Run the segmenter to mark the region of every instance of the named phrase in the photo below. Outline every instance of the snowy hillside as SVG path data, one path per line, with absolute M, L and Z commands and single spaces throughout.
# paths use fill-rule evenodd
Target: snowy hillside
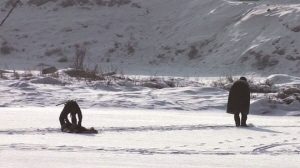
M 297 0 L 274 0 L 254 1 L 222 0 L 153 0 L 149 1 L 141 0 L 23 0 L 0 29 L 0 68 L 11 69 L 40 69 L 42 65 L 54 65 L 60 68 L 72 66 L 75 53 L 75 44 L 79 45 L 86 50 L 86 57 L 85 66 L 93 68 L 98 64 L 98 68 L 107 69 L 113 68 L 128 74 L 151 74 L 197 76 L 218 76 L 226 74 L 241 74 L 255 72 L 262 75 L 267 75 L 275 73 L 285 73 L 293 75 L 298 75 L 300 71 L 300 52 L 298 48 L 300 41 L 300 6 Z M 0 2 L 1 21 L 11 8 L 11 1 L 6 0 Z

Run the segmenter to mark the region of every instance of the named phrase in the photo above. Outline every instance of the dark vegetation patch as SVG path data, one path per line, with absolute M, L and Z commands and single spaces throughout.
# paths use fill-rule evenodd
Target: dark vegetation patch
M 293 28 L 292 26 L 291 31 L 296 32 L 300 32 L 300 25 L 294 27 Z
M 0 53 L 4 55 L 12 54 L 10 53 L 15 50 L 8 42 L 2 42 L 0 49 Z
M 266 55 L 261 51 L 258 52 L 254 50 L 249 50 L 240 60 L 242 63 L 248 60 L 250 56 L 255 58 L 255 62 L 251 65 L 259 70 L 264 70 L 266 68 L 274 66 L 278 64 L 279 62 L 278 60 L 267 54 Z M 281 51 L 280 53 L 282 54 Z
M 58 56 L 62 56 L 63 54 L 63 50 L 60 48 L 55 48 L 53 49 L 47 49 L 45 53 L 46 56 L 51 56 L 55 55 Z
M 287 55 L 286 58 L 287 60 L 294 61 L 300 60 L 300 56 L 295 56 Z
M 285 55 L 285 51 L 286 53 L 285 49 L 281 49 L 279 48 L 275 50 L 274 49 L 273 54 L 284 55 Z
M 84 70 L 78 69 L 69 69 L 71 70 L 66 70 L 65 73 L 71 77 L 73 77 L 81 79 L 96 80 L 102 80 L 106 79 L 101 75 L 99 75 L 94 71 Z
M 291 88 L 286 88 L 282 89 L 277 93 L 276 98 L 280 99 L 283 102 L 287 104 L 291 104 L 293 102 L 297 100 L 300 102 L 300 89 L 296 87 L 289 87 Z
M 30 5 L 41 6 L 46 4 L 47 3 L 52 2 L 56 2 L 59 0 L 29 0 L 27 3 Z
M 197 53 L 199 52 L 197 48 L 195 48 L 197 47 L 193 45 L 192 47 L 191 45 L 188 53 L 189 60 L 190 58 L 191 60 L 197 58 L 201 57 L 202 56 Z
M 255 57 L 256 61 L 254 64 L 251 65 L 255 67 L 259 70 L 264 70 L 266 68 L 274 66 L 278 64 L 279 62 L 279 61 L 273 58 L 272 59 L 270 55 L 265 55 L 263 56 L 257 56 Z

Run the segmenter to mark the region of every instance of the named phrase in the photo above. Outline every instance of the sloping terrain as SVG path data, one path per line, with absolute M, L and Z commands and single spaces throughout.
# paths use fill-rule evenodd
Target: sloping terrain
M 300 70 L 300 55 L 298 49 L 300 36 L 299 19 L 300 13 L 298 1 L 286 1 L 282 0 L 272 1 L 264 1 L 194 0 L 183 1 L 179 0 L 153 0 L 149 1 L 135 0 L 23 0 L 0 29 L 0 68 L 15 69 L 38 69 L 42 66 L 53 65 L 60 67 L 68 67 L 73 65 L 77 45 L 86 51 L 85 67 L 93 68 L 97 65 L 104 70 L 112 69 L 132 74 L 158 74 L 196 76 L 206 76 L 230 74 L 240 74 L 254 72 L 264 75 L 278 73 L 298 74 Z M 12 0 L 0 2 L 1 11 L 0 15 L 2 19 L 11 8 Z

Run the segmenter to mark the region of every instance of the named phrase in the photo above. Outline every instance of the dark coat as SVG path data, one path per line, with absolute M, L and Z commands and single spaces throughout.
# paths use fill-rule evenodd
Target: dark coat
M 61 113 L 59 118 L 61 126 L 64 127 L 68 126 L 73 125 L 81 127 L 82 118 L 82 114 L 79 106 L 76 101 L 67 101 Z M 71 117 L 71 122 L 69 121 L 68 117 L 69 113 Z M 77 121 L 76 114 L 78 117 L 78 124 Z
M 227 113 L 233 114 L 244 113 L 242 114 L 247 114 L 249 113 L 250 101 L 250 90 L 248 82 L 244 80 L 239 80 L 235 82 L 234 83 L 231 88 L 229 93 L 228 100 L 227 109 Z

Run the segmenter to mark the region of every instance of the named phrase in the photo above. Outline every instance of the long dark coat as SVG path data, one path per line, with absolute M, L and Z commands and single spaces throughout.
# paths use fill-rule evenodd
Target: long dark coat
M 233 114 L 244 113 L 242 114 L 247 114 L 249 113 L 250 101 L 250 90 L 248 82 L 244 80 L 239 80 L 235 82 L 234 83 L 231 88 L 229 93 L 228 100 L 227 109 L 227 113 Z

